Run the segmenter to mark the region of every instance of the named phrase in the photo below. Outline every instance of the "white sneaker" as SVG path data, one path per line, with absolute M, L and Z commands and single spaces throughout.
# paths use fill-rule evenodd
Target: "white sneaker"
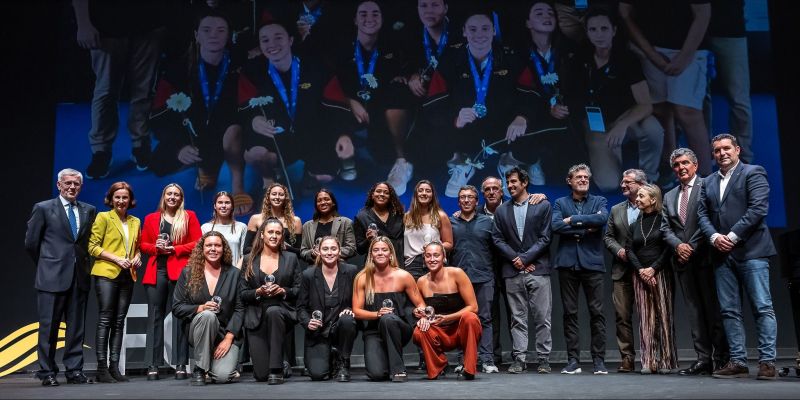
M 345 181 L 354 181 L 357 177 L 357 173 L 355 160 L 354 156 L 350 158 L 340 160 L 341 167 L 338 174 L 341 179 Z
M 388 176 L 387 181 L 395 190 L 398 196 L 402 196 L 405 192 L 407 188 L 407 184 L 413 175 L 413 164 L 409 163 L 403 158 L 399 158 L 395 161 L 394 165 L 390 171 Z
M 494 373 L 499 373 L 499 369 L 498 368 L 494 363 L 487 362 L 482 364 L 482 372 L 485 373 L 489 374 Z
M 461 187 L 467 184 L 469 180 L 475 173 L 475 168 L 467 164 L 463 163 L 461 164 L 456 164 L 449 169 L 450 177 L 447 184 L 445 192 L 445 196 L 452 198 L 457 198 Z
M 506 172 L 514 167 L 519 166 L 523 163 L 522 162 L 514 158 L 512 152 L 502 153 L 498 162 L 497 169 L 502 185 L 503 191 L 505 196 L 511 197 L 510 193 L 508 192 L 506 179 L 505 174 Z
M 541 186 L 545 185 L 545 176 L 543 170 L 541 166 L 541 161 L 537 161 L 537 162 L 529 166 L 528 171 L 530 182 L 532 185 Z

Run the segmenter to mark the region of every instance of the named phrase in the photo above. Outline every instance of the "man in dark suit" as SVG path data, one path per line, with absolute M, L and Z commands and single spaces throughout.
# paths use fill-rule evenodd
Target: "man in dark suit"
M 577 164 L 568 169 L 567 182 L 571 189 L 571 194 L 556 200 L 554 204 L 551 225 L 554 233 L 559 234 L 559 244 L 555 259 L 555 268 L 559 270 L 559 281 L 564 314 L 564 333 L 568 354 L 568 364 L 562 369 L 561 374 L 574 374 L 581 373 L 580 362 L 580 342 L 578 316 L 579 291 L 582 284 L 590 316 L 591 338 L 591 353 L 593 361 L 593 374 L 604 375 L 608 373 L 604 363 L 605 354 L 606 326 L 603 304 L 605 270 L 603 248 L 603 227 L 608 219 L 607 200 L 603 197 L 590 194 L 591 169 L 586 164 Z
M 512 373 L 521 373 L 527 369 L 526 356 L 528 345 L 528 316 L 532 312 L 538 359 L 538 373 L 550 373 L 549 356 L 552 347 L 551 322 L 552 297 L 550 279 L 549 251 L 551 206 L 547 200 L 534 205 L 530 204 L 527 189 L 529 181 L 527 172 L 515 166 L 506 172 L 507 185 L 512 197 L 511 201 L 504 203 L 496 209 L 492 236 L 501 258 L 501 275 L 505 282 L 507 298 L 511 313 L 512 356 L 514 360 L 507 372 Z
M 701 195 L 703 179 L 697 175 L 698 162 L 695 153 L 687 148 L 678 148 L 670 155 L 670 164 L 681 185 L 670 190 L 663 198 L 663 215 L 661 227 L 665 240 L 675 252 L 672 261 L 685 302 L 697 359 L 690 367 L 679 371 L 679 375 L 710 375 L 714 369 L 712 358 L 716 363 L 716 369 L 722 368 L 729 358 L 729 349 L 722 324 L 715 286 L 714 273 L 708 262 L 708 246 L 698 225 L 697 210 Z
M 759 362 L 758 379 L 776 380 L 775 370 L 777 327 L 769 286 L 769 258 L 777 253 L 765 220 L 769 205 L 769 187 L 766 172 L 762 166 L 745 164 L 739 160 L 740 148 L 735 137 L 729 134 L 719 134 L 712 139 L 713 156 L 720 170 L 705 179 L 703 198 L 698 209 L 699 221 L 702 232 L 715 247 L 712 252 L 718 297 L 724 326 L 730 349 L 730 360 L 724 367 L 713 372 L 715 378 L 736 378 L 749 376 L 745 343 L 745 331 L 743 322 L 741 293 L 747 295 L 753 311 L 758 337 Z
M 639 188 L 647 182 L 647 175 L 641 169 L 629 169 L 624 171 L 620 185 L 622 192 L 626 199 L 612 207 L 608 217 L 607 228 L 604 237 L 605 246 L 613 255 L 612 274 L 613 287 L 612 300 L 614 305 L 616 320 L 616 336 L 622 361 L 617 372 L 622 373 L 632 372 L 634 368 L 634 360 L 635 354 L 632 321 L 634 300 L 633 285 L 633 270 L 628 261 L 625 249 L 631 239 L 630 227 L 636 220 L 639 214 L 639 210 L 635 202 Z
M 56 345 L 60 323 L 63 317 L 66 323 L 65 347 L 63 357 L 67 382 L 79 384 L 90 382 L 83 373 L 83 346 L 87 298 L 90 290 L 90 266 L 88 250 L 88 241 L 96 212 L 95 206 L 76 200 L 80 192 L 83 178 L 81 173 L 72 169 L 64 169 L 58 173 L 57 187 L 60 193 L 58 197 L 34 205 L 27 227 L 25 246 L 37 267 L 35 287 L 38 291 L 37 297 L 39 322 L 37 351 L 40 368 L 37 375 L 42 381 L 43 386 L 59 386 L 57 379 L 58 367 L 55 361 Z

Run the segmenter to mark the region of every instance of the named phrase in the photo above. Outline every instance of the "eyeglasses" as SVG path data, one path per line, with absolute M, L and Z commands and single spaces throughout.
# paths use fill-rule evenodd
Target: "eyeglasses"
M 473 195 L 461 195 L 457 198 L 460 200 L 470 200 L 477 199 L 477 196 Z

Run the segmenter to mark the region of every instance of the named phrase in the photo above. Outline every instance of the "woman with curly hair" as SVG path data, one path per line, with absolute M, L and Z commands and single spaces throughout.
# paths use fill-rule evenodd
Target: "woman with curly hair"
M 270 384 L 282 384 L 286 374 L 283 370 L 284 351 L 297 320 L 295 305 L 301 283 L 301 272 L 296 254 L 283 250 L 283 236 L 285 229 L 280 220 L 274 217 L 268 217 L 258 230 L 253 249 L 242 268 L 245 282 L 241 297 L 246 306 L 244 323 L 249 343 L 255 380 L 266 381 Z
M 427 180 L 421 180 L 415 185 L 414 193 L 409 210 L 403 217 L 404 231 L 404 268 L 417 280 L 427 272 L 422 255 L 426 244 L 436 240 L 442 242 L 445 252 L 452 250 L 453 244 L 452 228 L 449 218 L 440 206 L 432 183 Z
M 356 215 L 353 228 L 356 240 L 356 247 L 359 254 L 366 254 L 372 240 L 379 236 L 384 236 L 390 239 L 394 250 L 399 254 L 403 254 L 403 236 L 404 232 L 403 221 L 404 208 L 392 186 L 387 181 L 377 183 L 368 191 L 365 205 Z
M 192 252 L 187 265 L 183 270 L 176 286 L 172 311 L 174 316 L 184 321 L 189 327 L 188 331 L 189 343 L 193 346 L 195 365 L 191 381 L 191 385 L 206 385 L 206 375 L 214 382 L 233 382 L 239 375 L 236 369 L 241 345 L 241 330 L 244 313 L 244 306 L 240 298 L 241 274 L 232 264 L 232 251 L 223 235 L 216 231 L 210 231 L 203 235 Z
M 148 315 L 145 360 L 148 366 L 147 380 L 159 380 L 158 367 L 164 364 L 164 330 L 163 321 L 171 303 L 176 282 L 197 241 L 202 235 L 199 222 L 194 212 L 184 209 L 184 191 L 178 184 L 170 183 L 163 190 L 158 210 L 145 217 L 142 232 L 140 248 L 141 252 L 149 256 L 145 272 L 142 281 L 148 301 Z M 188 344 L 182 327 L 175 325 L 173 331 L 172 350 L 172 361 L 176 366 L 175 379 L 188 379 L 186 368 L 188 361 Z
M 265 193 L 260 213 L 252 216 L 249 221 L 247 227 L 248 231 L 245 239 L 244 254 L 248 254 L 252 248 L 255 237 L 258 229 L 269 217 L 273 217 L 279 220 L 284 228 L 283 232 L 284 248 L 296 254 L 300 254 L 300 249 L 302 229 L 302 224 L 301 219 L 294 214 L 292 200 L 290 197 L 288 188 L 282 184 L 278 183 L 274 183 L 269 185 Z

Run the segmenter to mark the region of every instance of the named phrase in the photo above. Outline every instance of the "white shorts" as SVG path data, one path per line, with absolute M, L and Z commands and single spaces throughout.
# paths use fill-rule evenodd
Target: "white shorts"
M 676 76 L 667 75 L 636 49 L 636 53 L 641 57 L 643 72 L 646 78 L 650 91 L 651 98 L 654 104 L 666 102 L 702 110 L 707 84 L 707 50 L 699 50 L 695 52 L 694 58 L 682 73 Z M 674 58 L 680 51 L 658 47 L 654 47 L 656 51 L 663 54 L 670 59 Z

